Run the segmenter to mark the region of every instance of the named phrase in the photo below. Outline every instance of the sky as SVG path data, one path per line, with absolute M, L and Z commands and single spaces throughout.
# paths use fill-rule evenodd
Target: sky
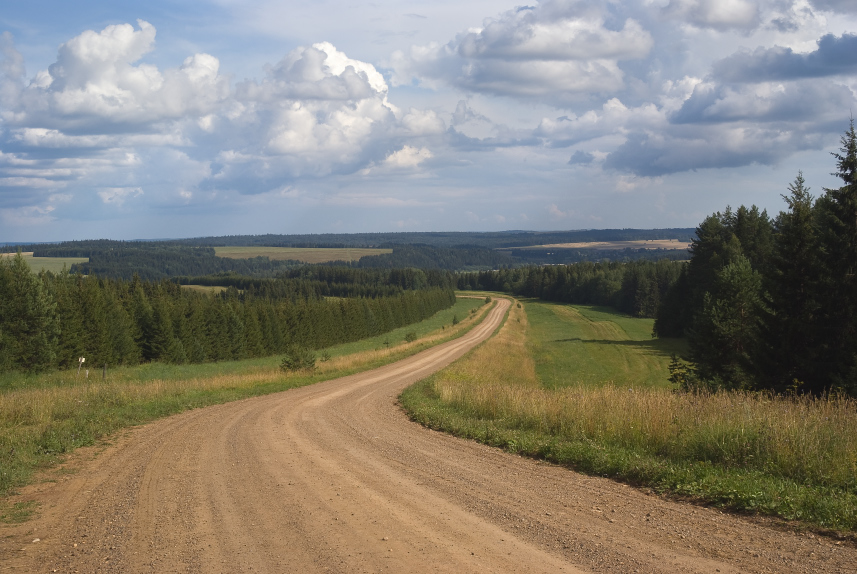
M 469 231 L 695 227 L 708 214 L 733 206 L 754 204 L 774 215 L 786 207 L 781 196 L 801 170 L 814 195 L 838 184 L 833 156 L 857 106 L 857 0 L 546 0 L 525 5 L 510 0 L 377 1 L 365 4 L 332 0 L 152 0 L 142 3 L 119 0 L 4 2 L 0 15 L 0 243 L 82 239 L 142 239 L 229 235 L 409 231 Z

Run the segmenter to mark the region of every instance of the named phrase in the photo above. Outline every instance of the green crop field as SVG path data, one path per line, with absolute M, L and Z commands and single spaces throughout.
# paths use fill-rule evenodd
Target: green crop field
M 67 271 L 73 263 L 85 263 L 90 260 L 86 257 L 33 257 L 33 252 L 24 252 L 22 255 L 33 271 L 37 273 L 43 270 L 55 273 L 62 272 L 64 265 Z M 2 254 L 0 256 L 5 257 L 13 256 L 16 254 Z
M 258 257 L 267 257 L 272 260 L 295 260 L 307 263 L 323 263 L 333 261 L 354 261 L 366 256 L 392 253 L 392 249 L 350 248 L 300 248 L 252 246 L 240 247 L 215 247 L 215 252 L 218 257 L 237 259 L 246 259 Z

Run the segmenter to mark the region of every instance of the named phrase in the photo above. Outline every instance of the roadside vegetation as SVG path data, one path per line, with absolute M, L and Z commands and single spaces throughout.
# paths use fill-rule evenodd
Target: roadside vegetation
M 632 318 L 609 310 L 529 301 L 520 307 L 514 304 L 501 332 L 460 361 L 405 391 L 400 400 L 413 419 L 430 427 L 595 474 L 733 510 L 775 516 L 822 528 L 854 532 L 857 528 L 857 421 L 857 402 L 843 396 L 783 396 L 746 392 L 676 392 L 666 381 L 671 356 L 683 342 L 676 340 L 650 340 L 651 320 Z
M 0 375 L 0 521 L 26 518 L 26 502 L 17 508 L 8 504 L 8 495 L 31 479 L 35 470 L 56 464 L 68 453 L 79 447 L 89 445 L 117 430 L 194 408 L 281 391 L 370 369 L 407 357 L 431 346 L 461 335 L 477 324 L 489 306 L 481 299 L 460 298 L 450 307 L 425 320 L 377 336 L 318 350 L 315 369 L 284 372 L 280 369 L 281 356 L 195 365 L 174 365 L 155 362 L 142 365 L 108 370 L 105 379 L 101 370 L 78 374 L 75 369 L 41 374 L 7 373 Z M 453 317 L 467 317 L 453 327 Z

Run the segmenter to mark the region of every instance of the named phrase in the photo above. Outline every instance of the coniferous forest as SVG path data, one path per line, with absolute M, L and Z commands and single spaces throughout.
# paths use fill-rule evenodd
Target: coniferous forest
M 86 357 L 87 365 L 131 365 L 143 362 L 193 363 L 250 358 L 281 353 L 293 343 L 313 350 L 376 335 L 426 318 L 454 303 L 451 275 L 445 272 L 428 273 L 418 270 L 365 270 L 320 268 L 275 279 L 260 280 L 232 277 L 233 284 L 218 295 L 181 288 L 178 282 L 111 279 L 90 276 L 44 273 L 34 274 L 21 256 L 0 259 L 0 371 L 40 371 L 77 366 L 79 357 Z
M 565 266 L 529 267 L 463 274 L 458 277 L 459 289 L 488 289 L 568 303 L 609 305 L 634 316 L 655 318 L 653 337 L 686 337 L 690 346 L 686 363 L 676 358 L 671 368 L 673 382 L 686 390 L 740 389 L 818 395 L 835 391 L 857 396 L 857 136 L 853 121 L 842 139 L 834 174 L 843 182 L 841 187 L 824 190 L 815 198 L 800 172 L 783 196 L 788 208 L 773 218 L 755 206 L 724 210 L 708 217 L 697 227 L 688 263 L 638 261 L 625 263 L 583 263 Z

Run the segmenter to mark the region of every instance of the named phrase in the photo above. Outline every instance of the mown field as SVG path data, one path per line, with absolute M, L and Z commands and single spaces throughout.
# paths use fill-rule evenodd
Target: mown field
M 32 252 L 21 253 L 24 259 L 29 265 L 32 270 L 37 273 L 44 270 L 55 273 L 61 273 L 64 267 L 66 270 L 70 269 L 71 265 L 77 263 L 86 263 L 90 259 L 86 257 L 34 257 Z M 16 254 L 0 254 L 0 257 L 12 257 Z
M 101 370 L 78 374 L 75 370 L 36 375 L 10 373 L 0 374 L 0 522 L 24 519 L 30 510 L 25 503 L 14 507 L 3 502 L 15 488 L 29 482 L 36 470 L 57 464 L 65 454 L 94 442 L 124 427 L 139 424 L 186 410 L 284 390 L 377 367 L 414 354 L 432 345 L 461 335 L 475 325 L 488 307 L 479 299 L 459 298 L 453 307 L 439 312 L 427 320 L 374 337 L 325 349 L 317 353 L 319 360 L 314 371 L 284 373 L 279 368 L 281 356 L 257 359 L 193 365 L 173 365 L 151 363 L 133 367 L 110 369 L 104 379 Z
M 671 389 L 664 378 L 672 349 L 680 348 L 680 341 L 645 341 L 650 321 L 635 319 L 604 309 L 525 301 L 521 307 L 514 306 L 499 334 L 442 372 L 405 390 L 400 399 L 414 420 L 431 427 L 474 439 L 521 454 L 547 459 L 576 469 L 733 510 L 775 516 L 812 527 L 857 532 L 857 430 L 857 401 L 840 397 L 779 397 L 750 393 L 682 394 Z
M 633 387 L 664 387 L 668 385 L 668 366 L 671 354 L 685 351 L 683 342 L 675 339 L 653 339 L 651 335 L 654 320 L 635 318 L 618 314 L 609 308 L 579 305 L 575 306 L 532 301 L 525 303 L 530 324 L 534 326 L 529 333 L 529 347 L 536 365 L 537 376 L 545 388 L 557 388 L 580 384 L 595 385 L 614 384 Z
M 324 263 L 334 261 L 354 261 L 366 256 L 392 253 L 392 249 L 350 248 L 300 248 L 278 247 L 244 246 L 245 247 L 228 246 L 224 247 L 215 247 L 215 254 L 219 257 L 237 259 L 246 259 L 258 257 L 267 257 L 272 260 L 295 260 L 307 263 Z

